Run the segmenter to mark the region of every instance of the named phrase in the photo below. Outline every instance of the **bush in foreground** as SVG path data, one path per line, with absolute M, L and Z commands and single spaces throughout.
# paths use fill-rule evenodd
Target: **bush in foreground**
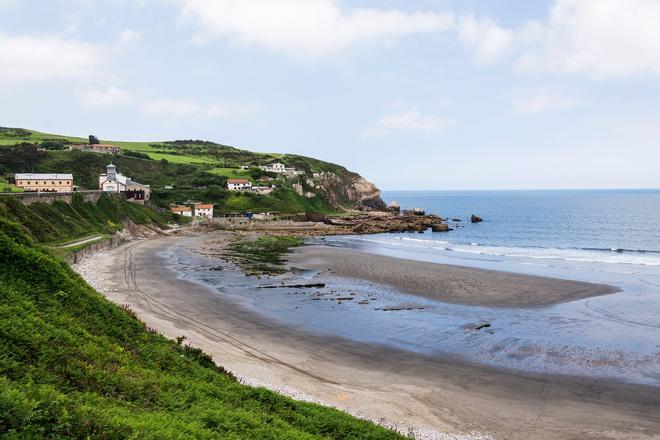
M 0 216 L 0 391 L 0 431 L 4 438 L 73 438 L 118 439 L 128 438 L 157 439 L 183 438 L 210 439 L 220 438 L 365 439 L 400 438 L 397 434 L 333 409 L 292 400 L 264 389 L 247 387 L 238 383 L 201 352 L 148 330 L 132 313 L 109 302 L 89 286 L 65 264 L 52 256 L 28 236 L 20 226 Z

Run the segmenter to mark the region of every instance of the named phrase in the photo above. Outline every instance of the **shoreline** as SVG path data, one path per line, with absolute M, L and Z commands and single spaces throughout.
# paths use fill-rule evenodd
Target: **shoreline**
M 217 363 L 259 385 L 264 384 L 277 391 L 291 390 L 294 398 L 305 397 L 400 430 L 416 429 L 419 438 L 487 438 L 478 432 L 488 433 L 495 438 L 600 438 L 606 434 L 618 438 L 655 438 L 655 433 L 660 432 L 660 421 L 654 415 L 660 405 L 655 388 L 598 379 L 516 373 L 495 368 L 468 364 L 452 359 L 432 358 L 392 349 L 308 333 L 272 322 L 247 311 L 208 288 L 179 278 L 160 263 L 157 252 L 176 244 L 191 243 L 201 237 L 180 237 L 153 239 L 130 243 L 86 260 L 95 269 L 88 270 L 87 279 L 116 304 L 129 304 L 146 324 L 173 338 L 185 334 L 190 342 L 212 355 Z M 476 433 L 471 436 L 455 437 L 450 435 Z

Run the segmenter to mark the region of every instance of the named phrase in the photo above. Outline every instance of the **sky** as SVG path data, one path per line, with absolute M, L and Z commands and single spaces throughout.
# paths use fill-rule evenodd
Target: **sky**
M 119 140 L 206 139 L 255 151 L 296 153 L 339 163 L 371 180 L 382 189 L 534 189 L 563 188 L 660 188 L 660 0 L 49 0 L 0 0 L 0 125 L 29 128 L 47 132 Z

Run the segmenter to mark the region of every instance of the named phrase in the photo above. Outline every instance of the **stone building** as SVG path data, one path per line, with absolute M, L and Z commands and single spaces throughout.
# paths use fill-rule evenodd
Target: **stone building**
M 29 173 L 17 173 L 15 176 L 15 185 L 27 191 L 46 192 L 73 192 L 73 174 L 51 174 Z

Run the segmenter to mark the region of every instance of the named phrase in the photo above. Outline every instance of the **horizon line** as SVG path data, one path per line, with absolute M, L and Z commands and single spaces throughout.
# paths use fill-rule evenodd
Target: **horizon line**
M 574 188 L 468 188 L 422 189 L 380 189 L 382 193 L 383 191 L 396 192 L 446 192 L 469 191 L 540 191 L 624 191 L 628 190 L 649 191 L 660 191 L 660 187 L 576 187 Z

